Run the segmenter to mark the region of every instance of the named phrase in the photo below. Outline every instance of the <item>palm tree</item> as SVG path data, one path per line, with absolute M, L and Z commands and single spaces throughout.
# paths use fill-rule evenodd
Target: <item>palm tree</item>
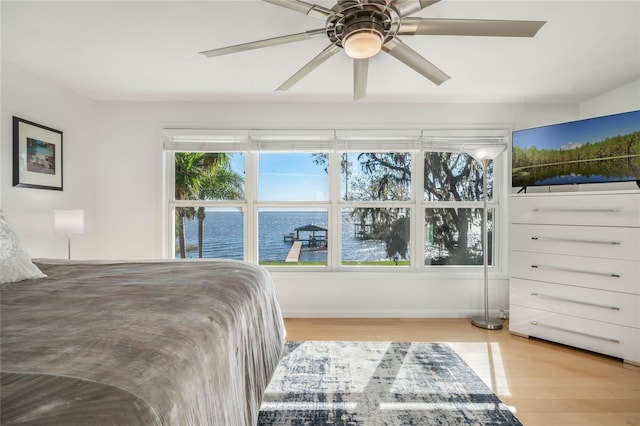
M 240 199 L 244 198 L 244 180 L 242 176 L 232 171 L 228 167 L 220 164 L 210 169 L 203 177 L 200 183 L 199 199 L 216 200 L 227 200 Z M 198 207 L 196 215 L 198 219 L 198 234 L 199 258 L 203 258 L 204 227 L 203 224 L 206 216 L 206 212 L 204 207 Z
M 244 197 L 244 181 L 242 177 L 230 170 L 230 154 L 224 153 L 198 152 L 184 152 L 175 154 L 175 200 L 201 200 L 224 199 L 237 199 Z M 184 220 L 198 218 L 198 226 L 199 257 L 203 258 L 204 220 L 207 214 L 203 206 L 197 208 L 189 207 L 176 207 L 176 232 L 179 242 L 179 249 L 181 258 L 186 258 Z
M 192 199 L 194 194 L 199 191 L 205 171 L 202 165 L 202 153 L 181 152 L 175 154 L 175 200 L 185 200 Z M 179 245 L 180 257 L 185 258 L 186 254 L 184 224 L 184 220 L 193 218 L 195 214 L 194 208 L 190 207 L 176 207 L 175 212 L 175 231 L 178 237 Z

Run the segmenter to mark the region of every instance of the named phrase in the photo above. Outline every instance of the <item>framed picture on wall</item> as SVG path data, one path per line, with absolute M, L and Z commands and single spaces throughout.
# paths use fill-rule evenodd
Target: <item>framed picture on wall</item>
M 61 131 L 13 116 L 13 186 L 57 190 L 63 191 L 63 135 Z

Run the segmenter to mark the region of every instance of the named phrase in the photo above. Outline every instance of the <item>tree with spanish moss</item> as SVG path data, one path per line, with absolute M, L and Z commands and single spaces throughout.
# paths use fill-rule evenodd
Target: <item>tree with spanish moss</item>
M 424 159 L 424 197 L 426 201 L 473 201 L 481 199 L 483 174 L 480 165 L 469 156 L 463 153 L 451 152 L 426 152 Z M 398 153 L 376 152 L 374 153 L 362 153 L 357 157 L 362 174 L 351 181 L 349 199 L 358 200 L 410 200 L 411 164 L 411 153 Z M 427 221 L 434 225 L 433 244 L 442 247 L 443 256 L 432 261 L 436 263 L 468 264 L 472 263 L 481 264 L 481 257 L 470 252 L 468 248 L 470 223 L 481 221 L 481 211 L 462 207 L 460 208 L 438 208 L 428 209 Z M 371 223 L 377 237 L 385 242 L 387 257 L 391 259 L 398 257 L 406 259 L 408 255 L 409 235 L 409 214 L 402 209 L 356 208 L 351 213 L 355 223 Z M 489 181 L 489 197 L 492 192 L 492 185 Z M 490 165 L 487 174 L 493 173 Z

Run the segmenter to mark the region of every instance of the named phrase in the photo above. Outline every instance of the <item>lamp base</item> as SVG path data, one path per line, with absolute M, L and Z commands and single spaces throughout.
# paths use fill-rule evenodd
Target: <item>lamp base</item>
M 477 327 L 489 330 L 494 330 L 501 329 L 503 325 L 503 321 L 501 319 L 491 318 L 485 319 L 484 315 L 483 317 L 475 317 L 471 318 L 471 324 Z

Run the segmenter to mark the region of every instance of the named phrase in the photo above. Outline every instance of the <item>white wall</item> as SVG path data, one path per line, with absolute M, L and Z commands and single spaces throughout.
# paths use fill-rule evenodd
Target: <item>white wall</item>
M 579 118 L 584 119 L 613 114 L 627 112 L 636 110 L 640 110 L 640 79 L 637 80 L 583 102 L 579 105 Z
M 94 220 L 95 188 L 95 143 L 96 139 L 95 126 L 96 118 L 94 102 L 73 93 L 46 80 L 3 60 L 1 76 L 2 95 L 1 100 L 1 145 L 0 156 L 2 176 L 0 180 L 1 188 L 0 207 L 32 257 L 67 258 L 67 237 L 53 232 L 53 209 L 85 209 L 86 234 L 72 236 L 72 256 L 87 258 L 95 255 L 96 242 L 93 237 L 97 225 Z M 63 132 L 63 191 L 12 187 L 12 119 L 13 115 Z
M 521 128 L 577 119 L 580 115 L 578 105 L 486 105 L 464 104 L 374 105 L 364 103 L 332 105 L 323 104 L 171 103 L 113 103 L 87 100 L 11 64 L 2 62 L 2 129 L 1 206 L 33 257 L 64 257 L 65 241 L 53 233 L 52 210 L 56 208 L 84 208 L 87 212 L 87 232 L 73 240 L 79 258 L 128 259 L 159 258 L 162 253 L 163 215 L 161 141 L 160 129 L 167 125 L 232 128 L 414 128 L 418 127 L 498 124 Z M 313 273 L 273 271 L 273 276 L 284 313 L 288 316 L 408 316 L 457 317 L 480 313 L 482 309 L 482 277 L 481 273 L 459 274 L 453 277 L 435 273 L 400 272 L 372 273 Z M 64 166 L 65 188 L 63 192 L 11 187 L 11 118 L 12 114 L 62 130 L 64 134 Z M 491 280 L 491 306 L 501 310 L 508 308 L 508 281 L 504 271 Z

